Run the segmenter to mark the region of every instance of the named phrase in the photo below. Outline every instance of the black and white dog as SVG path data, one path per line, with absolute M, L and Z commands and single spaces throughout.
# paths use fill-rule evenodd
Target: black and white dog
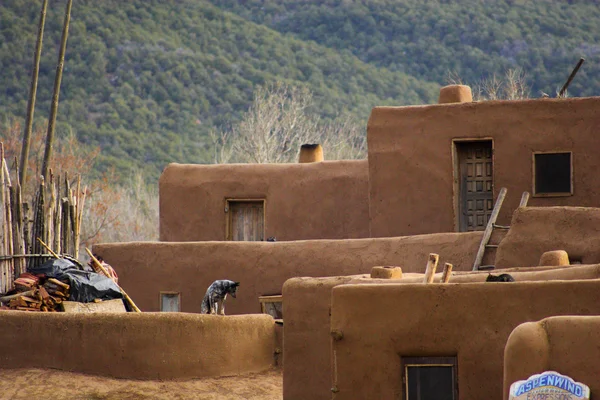
M 496 276 L 491 274 L 490 273 L 486 279 L 486 282 L 513 282 L 516 280 L 509 274 L 501 274 Z
M 224 308 L 224 302 L 228 293 L 234 298 L 236 298 L 237 289 L 240 283 L 229 280 L 217 280 L 208 287 L 201 305 L 201 314 L 214 314 L 225 315 Z

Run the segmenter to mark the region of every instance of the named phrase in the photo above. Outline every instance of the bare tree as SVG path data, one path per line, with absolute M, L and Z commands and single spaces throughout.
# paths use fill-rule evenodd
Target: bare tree
M 527 82 L 526 76 L 522 69 L 518 68 L 506 70 L 503 78 L 499 78 L 495 73 L 490 78 L 484 79 L 472 86 L 473 99 L 477 101 L 498 100 L 515 100 L 526 99 L 530 97 L 530 88 Z M 449 84 L 462 84 L 462 81 L 456 72 L 448 73 L 447 80 Z
M 352 158 L 364 158 L 366 153 L 366 134 L 350 116 L 340 117 L 333 121 L 322 121 L 318 115 L 308 112 L 313 105 L 313 95 L 307 88 L 291 86 L 283 83 L 276 83 L 265 87 L 261 87 L 256 90 L 252 104 L 239 123 L 233 126 L 230 131 L 210 132 L 214 148 L 214 163 L 238 162 L 243 163 L 276 163 L 295 162 L 302 143 L 322 143 L 328 159 Z

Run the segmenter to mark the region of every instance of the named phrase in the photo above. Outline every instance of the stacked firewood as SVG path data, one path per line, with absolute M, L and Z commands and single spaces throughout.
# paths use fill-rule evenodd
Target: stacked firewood
M 60 311 L 60 304 L 69 298 L 69 285 L 55 278 L 47 278 L 44 276 L 35 275 L 28 273 L 23 273 L 14 281 L 14 285 L 16 293 L 2 297 L 0 297 L 0 308 L 14 310 L 51 312 Z

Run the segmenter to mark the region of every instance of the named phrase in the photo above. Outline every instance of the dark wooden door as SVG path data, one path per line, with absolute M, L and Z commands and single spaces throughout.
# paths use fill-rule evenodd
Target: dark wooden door
M 264 241 L 264 201 L 228 201 L 229 219 L 229 225 L 228 240 L 237 241 Z
M 460 195 L 459 204 L 459 225 L 460 231 L 476 231 L 485 229 L 493 209 L 493 168 L 492 145 L 492 141 L 479 141 L 475 142 L 467 142 L 457 143 L 457 151 L 459 162 L 459 191 Z

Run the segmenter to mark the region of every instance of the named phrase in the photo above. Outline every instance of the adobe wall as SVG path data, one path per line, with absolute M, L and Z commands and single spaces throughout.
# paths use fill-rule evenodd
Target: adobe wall
M 94 245 L 93 250 L 114 267 L 119 276 L 119 283 L 143 311 L 160 311 L 160 291 L 172 291 L 181 293 L 182 312 L 200 312 L 200 304 L 208 286 L 217 279 L 228 279 L 241 282 L 236 299 L 227 298 L 226 305 L 226 314 L 244 314 L 260 312 L 258 297 L 262 295 L 280 294 L 285 280 L 299 276 L 334 276 L 370 273 L 372 267 L 378 265 L 401 265 L 405 271 L 423 272 L 430 252 L 439 253 L 442 261 L 453 263 L 456 270 L 470 270 L 481 238 L 481 232 L 436 234 L 408 237 L 372 239 L 324 240 L 288 242 L 142 242 L 104 244 Z
M 562 316 L 547 318 L 537 322 L 526 322 L 516 327 L 508 338 L 504 354 L 504 399 L 508 398 L 510 386 L 513 382 L 526 379 L 535 374 L 550 370 L 557 371 L 589 386 L 592 394 L 600 392 L 600 381 L 598 377 L 598 360 L 600 356 L 600 343 L 597 336 L 600 331 L 600 316 Z
M 600 311 L 600 280 L 584 281 L 562 281 L 501 283 L 437 284 L 341 285 L 332 289 L 332 307 L 331 328 L 342 333 L 344 337 L 332 345 L 336 356 L 337 372 L 334 383 L 339 391 L 333 398 L 348 399 L 380 398 L 401 399 L 400 356 L 458 356 L 459 400 L 500 398 L 503 387 L 503 364 L 504 346 L 512 330 L 521 323 L 558 315 L 597 315 Z
M 584 264 L 600 263 L 600 208 L 572 207 L 547 207 L 541 208 L 527 207 L 517 209 L 513 216 L 510 229 L 497 250 L 495 263 L 497 267 L 537 265 L 542 254 L 547 251 L 558 250 L 566 250 L 571 261 L 577 260 Z
M 263 371 L 273 366 L 275 339 L 273 319 L 268 315 L 222 316 L 199 315 L 179 313 L 109 313 L 105 314 L 29 313 L 14 311 L 0 311 L 0 363 L 6 368 L 54 368 L 67 371 L 129 379 L 187 379 L 238 374 Z
M 287 362 L 284 371 L 283 387 L 285 399 L 307 399 L 331 399 L 332 373 L 332 351 L 330 331 L 331 299 L 331 290 L 339 285 L 352 284 L 384 284 L 388 285 L 423 283 L 424 274 L 408 273 L 401 279 L 372 279 L 365 275 L 319 278 L 294 278 L 285 282 L 283 289 L 285 324 L 284 329 L 284 355 Z M 541 267 L 531 268 L 517 268 L 491 272 L 495 274 L 509 273 L 518 281 L 570 280 L 593 279 L 600 279 L 600 264 L 563 268 Z M 484 282 L 488 275 L 488 272 L 460 272 L 452 275 L 450 283 L 465 283 Z M 436 274 L 435 282 L 439 282 L 442 274 Z
M 597 134 L 597 128 L 600 124 L 600 98 L 572 98 L 517 101 L 491 101 L 471 103 L 400 107 L 377 107 L 373 109 L 368 123 L 371 235 L 377 237 L 455 231 L 453 189 L 452 139 L 469 139 L 492 138 L 494 150 L 494 198 L 502 187 L 506 187 L 508 192 L 499 217 L 499 224 L 508 224 L 514 209 L 518 206 L 522 192 L 532 192 L 532 151 L 573 151 L 574 195 L 566 197 L 530 198 L 529 206 L 573 205 L 595 207 L 600 206 L 600 186 L 596 172 L 597 158 L 593 150 L 600 147 L 600 138 Z
M 265 212 L 265 239 L 274 235 L 278 241 L 287 240 L 369 238 L 368 180 L 368 168 L 366 160 L 354 161 L 337 161 L 297 164 L 250 164 L 194 165 L 168 164 L 159 179 L 160 211 L 160 241 L 213 241 L 226 240 L 226 225 L 225 200 L 230 198 L 245 199 L 266 199 Z

